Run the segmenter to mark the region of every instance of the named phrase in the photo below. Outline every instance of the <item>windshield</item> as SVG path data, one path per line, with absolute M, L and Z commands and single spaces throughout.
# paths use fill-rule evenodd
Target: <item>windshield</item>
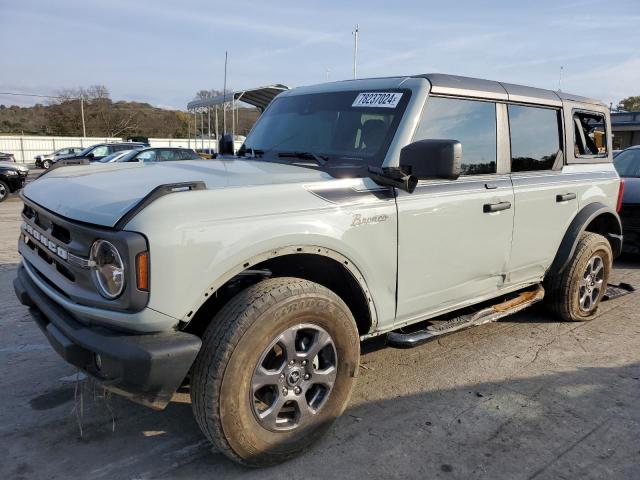
M 140 151 L 141 150 L 128 150 L 130 151 L 125 151 L 123 155 L 122 153 L 124 152 L 117 152 L 122 155 L 115 159 L 112 159 L 113 162 L 127 162 L 134 158 Z
M 616 169 L 621 177 L 640 177 L 640 147 L 623 151 L 616 156 L 614 160 L 614 165 Z
M 256 156 L 267 160 L 307 164 L 315 168 L 361 170 L 364 175 L 368 165 L 381 166 L 410 97 L 410 90 L 377 90 L 368 92 L 353 91 L 284 96 L 275 99 L 260 118 L 238 152 L 240 156 Z M 325 159 L 326 163 L 309 160 L 318 157 Z
M 103 163 L 107 163 L 115 161 L 117 161 L 119 157 L 123 156 L 125 154 L 134 151 L 132 150 L 126 150 L 124 151 L 118 151 L 100 159 L 99 161 Z
M 94 146 L 90 146 L 81 151 L 78 155 L 79 156 L 85 156 L 89 153 L 94 149 Z

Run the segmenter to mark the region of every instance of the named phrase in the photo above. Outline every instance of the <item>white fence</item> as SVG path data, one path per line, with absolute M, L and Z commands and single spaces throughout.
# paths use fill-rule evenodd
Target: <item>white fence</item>
M 87 147 L 97 143 L 123 142 L 123 138 L 87 137 L 61 137 L 39 136 L 0 136 L 0 152 L 14 154 L 16 161 L 20 163 L 31 163 L 35 161 L 35 156 L 47 154 L 64 147 Z M 149 138 L 150 145 L 154 147 L 168 147 L 203 148 L 210 148 L 217 152 L 215 139 L 199 139 Z M 236 141 L 236 150 L 243 143 Z

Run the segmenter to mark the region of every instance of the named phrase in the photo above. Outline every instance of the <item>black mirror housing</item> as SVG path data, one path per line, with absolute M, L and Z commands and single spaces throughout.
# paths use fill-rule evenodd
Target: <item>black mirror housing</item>
M 234 140 L 232 134 L 224 134 L 220 140 L 219 145 L 219 153 L 222 155 L 230 155 L 230 156 L 234 155 Z
M 462 146 L 460 142 L 456 140 L 440 139 L 428 139 L 414 142 L 402 148 L 400 155 L 400 168 L 407 174 L 414 176 L 419 180 L 434 179 L 444 179 L 455 180 L 460 176 L 461 168 L 462 150 Z

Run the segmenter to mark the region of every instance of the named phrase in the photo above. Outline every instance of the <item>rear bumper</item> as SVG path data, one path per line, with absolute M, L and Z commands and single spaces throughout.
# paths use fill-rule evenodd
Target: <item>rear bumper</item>
M 640 228 L 625 227 L 623 223 L 623 228 L 624 242 L 622 248 L 622 252 L 636 254 L 640 254 Z
M 201 346 L 201 340 L 194 335 L 177 331 L 147 334 L 131 334 L 113 331 L 103 327 L 86 326 L 78 322 L 71 314 L 54 302 L 38 288 L 21 265 L 14 283 L 14 290 L 21 303 L 31 307 L 30 311 L 35 321 L 58 354 L 69 363 L 81 369 L 104 385 L 108 389 L 139 403 L 158 409 L 164 408 L 187 374 Z

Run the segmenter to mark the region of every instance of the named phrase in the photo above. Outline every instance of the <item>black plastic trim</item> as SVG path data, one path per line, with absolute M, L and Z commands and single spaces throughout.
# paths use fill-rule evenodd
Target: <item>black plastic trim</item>
M 29 277 L 24 266 L 20 266 L 14 284 L 15 293 L 22 304 L 32 307 L 30 311 L 36 323 L 43 332 L 56 352 L 66 361 L 83 370 L 113 391 L 132 400 L 154 408 L 164 408 L 184 379 L 201 347 L 201 339 L 194 335 L 178 331 L 172 331 L 148 334 L 128 334 L 99 327 L 89 327 L 79 322 L 68 312 L 47 297 Z M 100 363 L 96 362 L 96 355 L 100 355 Z
M 607 233 L 607 238 L 611 244 L 614 258 L 616 258 L 622 252 L 622 225 L 618 214 L 613 210 L 607 206 L 599 202 L 594 202 L 584 207 L 573 219 L 565 234 L 551 266 L 548 272 L 554 274 L 562 273 L 566 267 L 574 253 L 580 237 L 587 227 L 594 219 L 603 214 L 611 214 L 617 220 L 617 228 L 613 231 Z
M 144 197 L 122 217 L 117 221 L 114 227 L 117 230 L 121 230 L 139 213 L 150 204 L 161 197 L 169 194 L 182 191 L 205 190 L 207 185 L 202 181 L 192 181 L 190 182 L 184 182 L 160 185 L 156 187 Z

